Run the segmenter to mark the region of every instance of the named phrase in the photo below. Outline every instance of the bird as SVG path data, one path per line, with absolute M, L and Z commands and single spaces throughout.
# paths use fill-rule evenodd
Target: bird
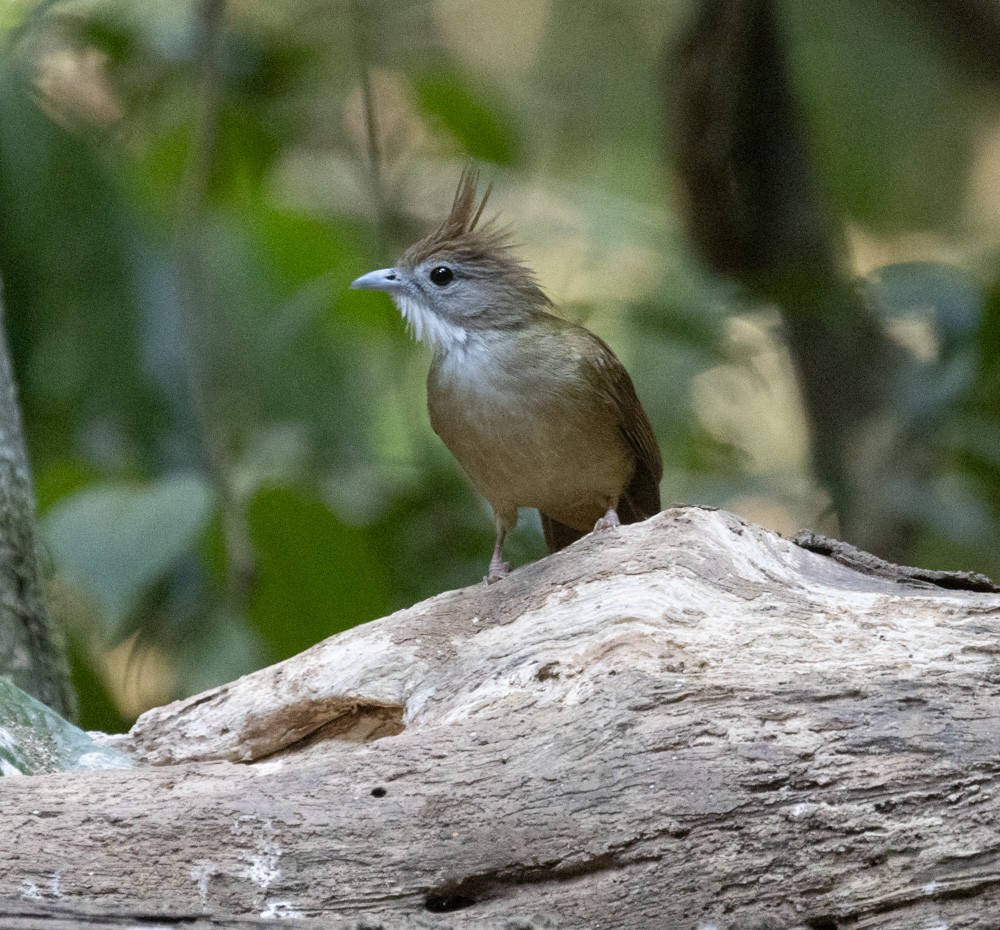
M 589 330 L 557 315 L 531 269 L 518 258 L 509 229 L 498 224 L 497 217 L 482 221 L 493 183 L 479 197 L 479 169 L 468 164 L 462 172 L 449 215 L 435 231 L 411 245 L 393 267 L 372 271 L 355 279 L 350 287 L 388 292 L 414 338 L 428 344 L 433 353 L 427 380 L 427 400 L 431 425 L 494 513 L 495 544 L 485 581 L 492 584 L 511 572 L 503 557 L 503 545 L 525 507 L 538 509 L 549 552 L 556 552 L 589 533 L 643 520 L 659 512 L 663 463 L 655 434 L 626 369 L 608 345 Z

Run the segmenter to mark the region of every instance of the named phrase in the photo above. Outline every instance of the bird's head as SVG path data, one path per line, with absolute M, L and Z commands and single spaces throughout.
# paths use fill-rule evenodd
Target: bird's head
M 445 351 L 468 342 L 471 332 L 519 327 L 551 305 L 538 285 L 532 272 L 514 256 L 508 233 L 492 220 L 479 224 L 493 185 L 489 186 L 480 200 L 477 194 L 478 171 L 467 167 L 462 175 L 449 216 L 437 230 L 409 248 L 394 267 L 371 272 L 353 281 L 352 288 L 382 290 L 391 295 L 415 337 L 428 343 L 436 350 Z

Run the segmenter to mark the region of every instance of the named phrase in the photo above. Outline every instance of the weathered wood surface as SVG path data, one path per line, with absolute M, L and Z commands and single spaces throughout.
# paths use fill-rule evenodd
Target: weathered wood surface
M 982 930 L 1000 925 L 1000 593 L 947 589 L 922 580 L 849 567 L 720 512 L 680 507 L 641 524 L 593 536 L 496 584 L 451 592 L 320 644 L 288 662 L 144 716 L 124 743 L 146 764 L 135 770 L 4 780 L 0 785 L 0 928 L 143 926 L 247 926 L 292 916 L 319 927 L 584 928 Z

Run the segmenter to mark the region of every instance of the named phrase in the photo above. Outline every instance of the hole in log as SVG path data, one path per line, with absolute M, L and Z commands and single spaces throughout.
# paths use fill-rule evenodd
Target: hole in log
M 371 796 L 378 798 L 384 798 L 387 794 L 387 788 L 379 786 L 372 789 L 371 792 Z
M 475 899 L 460 893 L 441 892 L 428 894 L 425 899 L 425 909 L 432 913 L 446 913 L 461 910 L 476 904 Z
M 539 682 L 551 679 L 556 679 L 560 678 L 560 674 L 558 670 L 559 664 L 556 660 L 541 666 L 536 673 L 536 678 Z
M 357 706 L 347 712 L 343 712 L 313 732 L 310 736 L 311 740 L 319 741 L 333 739 L 362 743 L 400 734 L 405 730 L 403 719 L 404 708 L 400 705 L 380 705 L 373 702 L 359 702 Z
M 835 919 L 829 916 L 824 916 L 815 918 L 806 921 L 806 926 L 811 930 L 838 930 L 838 925 Z
M 400 705 L 339 698 L 324 706 L 317 703 L 302 702 L 283 715 L 268 717 L 260 723 L 260 729 L 266 733 L 266 740 L 275 745 L 257 747 L 253 754 L 254 761 L 281 753 L 300 752 L 328 740 L 365 743 L 400 734 L 406 729 L 402 719 L 406 708 Z M 325 721 L 317 724 L 317 717 L 328 716 Z

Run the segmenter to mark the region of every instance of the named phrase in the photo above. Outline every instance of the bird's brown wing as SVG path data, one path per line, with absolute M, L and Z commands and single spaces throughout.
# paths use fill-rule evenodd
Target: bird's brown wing
M 601 382 L 607 386 L 609 402 L 613 404 L 619 420 L 619 429 L 635 456 L 635 471 L 620 500 L 617 512 L 622 523 L 634 523 L 658 513 L 661 507 L 659 485 L 663 470 L 661 453 L 651 425 L 639 401 L 631 378 L 611 349 L 599 337 L 594 337 L 599 347 L 591 359 L 603 377 Z
M 639 401 L 632 381 L 627 371 L 608 345 L 588 331 L 583 330 L 586 335 L 586 348 L 583 354 L 583 364 L 593 369 L 592 380 L 601 386 L 602 395 L 615 411 L 621 433 L 636 458 L 633 474 L 618 503 L 617 511 L 620 521 L 624 524 L 639 522 L 659 512 L 661 505 L 659 487 L 663 469 L 661 453 L 651 425 Z M 550 552 L 556 552 L 587 534 L 571 528 L 542 513 L 542 524 L 546 542 Z

